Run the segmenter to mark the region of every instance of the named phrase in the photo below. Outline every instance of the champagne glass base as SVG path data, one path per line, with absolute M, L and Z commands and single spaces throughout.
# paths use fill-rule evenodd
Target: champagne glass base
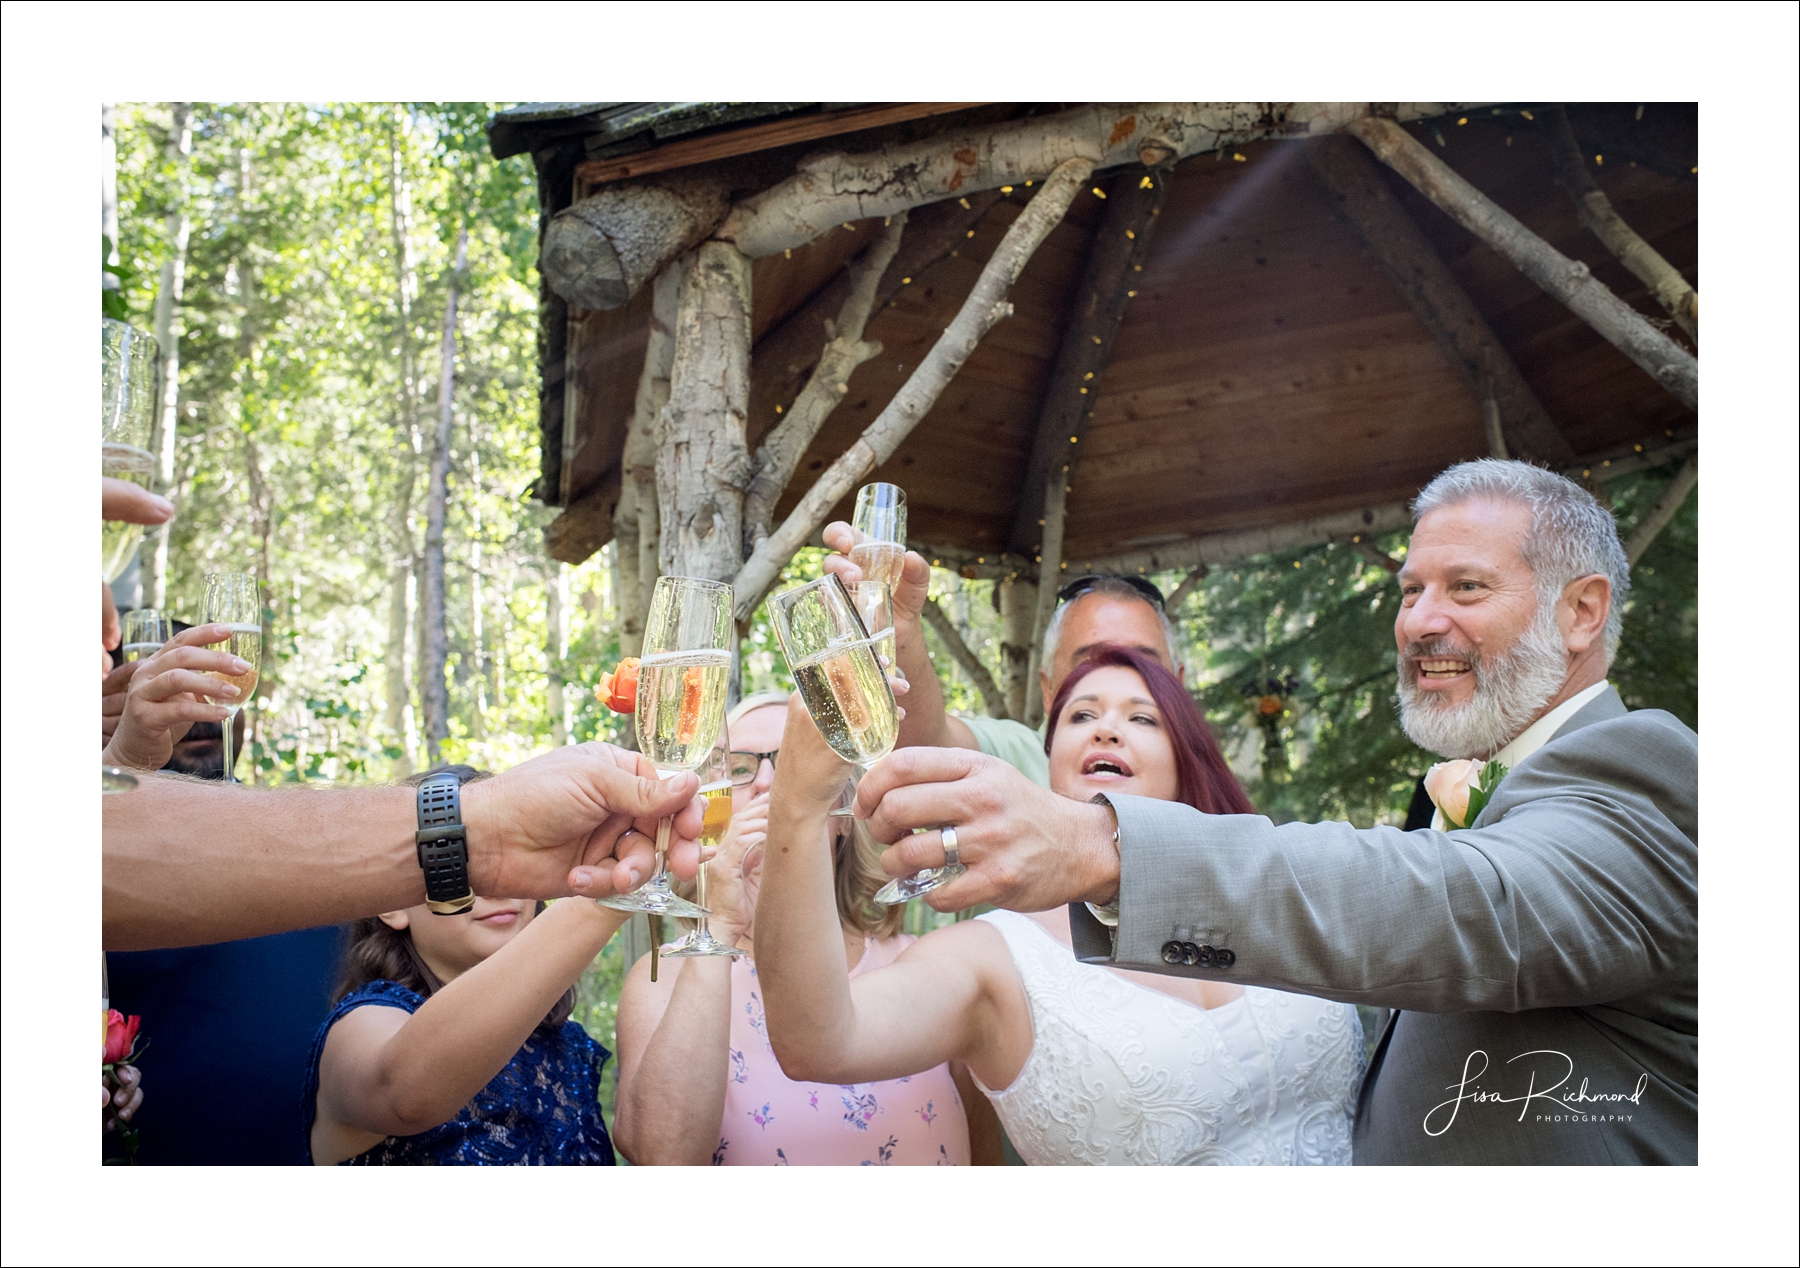
M 719 941 L 711 936 L 710 932 L 696 931 L 672 947 L 660 953 L 666 958 L 701 957 L 705 956 L 738 957 L 748 955 L 745 950 Z
M 612 909 L 630 912 L 695 919 L 712 914 L 709 909 L 680 898 L 668 886 L 666 881 L 659 877 L 631 892 L 595 900 L 601 905 Z
M 897 905 L 902 904 L 949 883 L 964 874 L 967 869 L 965 865 L 957 864 L 922 871 L 911 877 L 892 880 L 875 894 L 874 901 L 882 905 Z
M 126 792 L 139 787 L 139 781 L 136 776 L 122 769 L 103 765 L 102 770 L 102 794 Z

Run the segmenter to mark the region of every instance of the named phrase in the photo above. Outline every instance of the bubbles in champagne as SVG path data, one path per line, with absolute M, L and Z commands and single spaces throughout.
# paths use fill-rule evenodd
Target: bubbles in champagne
M 724 649 L 659 653 L 644 657 L 640 662 L 636 725 L 640 751 L 663 770 L 693 770 L 709 758 L 723 724 L 732 656 Z
M 235 698 L 213 700 L 216 704 L 236 711 L 248 703 L 258 680 L 263 639 L 261 625 L 256 623 L 224 623 L 230 633 L 225 643 L 208 645 L 211 650 L 222 650 L 248 663 L 249 667 L 245 673 L 235 675 L 209 670 L 208 675 L 233 684 L 240 692 Z
M 850 553 L 851 560 L 862 572 L 865 579 L 881 582 L 891 588 L 899 584 L 904 567 L 905 546 L 897 543 L 878 541 L 867 541 L 854 546 Z
M 794 679 L 811 716 L 826 741 L 840 756 L 866 767 L 890 752 L 897 737 L 898 716 L 892 691 L 876 659 L 873 640 L 866 639 L 830 648 L 793 668 Z

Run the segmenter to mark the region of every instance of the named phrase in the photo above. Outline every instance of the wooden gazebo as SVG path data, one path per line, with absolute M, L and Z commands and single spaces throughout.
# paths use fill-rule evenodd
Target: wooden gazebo
M 555 103 L 506 110 L 489 127 L 495 154 L 532 153 L 542 197 L 542 501 L 563 511 L 546 532 L 551 555 L 575 563 L 617 538 L 622 575 L 643 594 L 658 569 L 734 581 L 745 619 L 788 559 L 870 478 L 907 488 L 913 545 L 965 575 L 1000 578 L 1008 648 L 1021 687 L 1053 592 L 1038 576 L 1197 567 L 1324 540 L 1359 541 L 1405 523 L 1405 501 L 1446 464 L 1492 452 L 1527 458 L 1590 481 L 1686 458 L 1678 494 L 1693 486 L 1696 438 L 1697 111 L 1695 106 L 1424 103 L 885 104 Z

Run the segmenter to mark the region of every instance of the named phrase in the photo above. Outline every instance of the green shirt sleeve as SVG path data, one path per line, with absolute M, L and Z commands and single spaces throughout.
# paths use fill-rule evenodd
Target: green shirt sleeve
M 960 719 L 970 728 L 983 752 L 1007 762 L 1040 786 L 1050 787 L 1048 760 L 1043 747 L 1043 735 L 1015 721 L 985 717 L 965 717 Z

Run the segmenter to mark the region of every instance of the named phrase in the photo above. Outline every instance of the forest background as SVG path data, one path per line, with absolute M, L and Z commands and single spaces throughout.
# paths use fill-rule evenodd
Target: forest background
M 115 220 L 103 204 L 103 309 L 158 334 L 173 385 L 158 425 L 174 432 L 164 484 L 179 513 L 164 537 L 148 536 L 125 596 L 195 620 L 206 572 L 252 571 L 263 581 L 266 649 L 239 774 L 257 783 L 392 780 L 438 759 L 501 770 L 553 744 L 627 738 L 631 720 L 608 713 L 591 689 L 619 655 L 611 546 L 576 568 L 547 559 L 541 531 L 555 513 L 537 502 L 537 196 L 529 158 L 492 159 L 483 128 L 499 103 L 120 103 L 106 111 Z M 1188 586 L 1180 574 L 1155 578 L 1176 605 L 1189 681 L 1254 803 L 1277 819 L 1399 822 L 1430 758 L 1403 737 L 1393 705 L 1395 582 L 1363 549 L 1333 544 L 1214 569 Z M 1637 563 L 1613 680 L 1631 708 L 1662 707 L 1697 727 L 1697 493 Z M 999 676 L 999 624 L 992 584 L 937 571 L 932 591 L 993 675 Z M 624 955 L 617 939 L 584 981 L 580 1016 L 608 1047 Z M 744 692 L 792 686 L 764 611 L 757 611 L 741 650 Z M 1674 476 L 1671 468 L 1624 477 L 1605 486 L 1624 534 Z M 980 694 L 927 632 L 953 711 L 980 712 Z M 787 577 L 818 576 L 820 552 L 802 551 Z M 1375 543 L 1403 557 L 1405 533 Z M 921 928 L 936 915 L 921 908 L 908 923 Z

